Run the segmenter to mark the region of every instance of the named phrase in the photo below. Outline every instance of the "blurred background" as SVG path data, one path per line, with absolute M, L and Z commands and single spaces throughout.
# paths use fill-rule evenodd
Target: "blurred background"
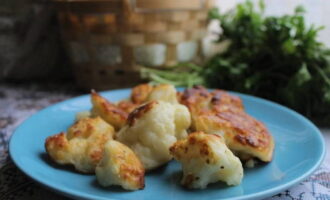
M 10 81 L 55 80 L 63 80 L 61 79 L 71 80 L 73 76 L 72 67 L 73 63 L 70 62 L 68 50 L 64 48 L 65 41 L 61 40 L 61 26 L 55 14 L 66 9 L 62 7 L 58 10 L 55 10 L 54 1 L 46 0 L 2 0 L 0 4 L 0 81 Z M 317 35 L 320 41 L 329 46 L 330 44 L 330 24 L 329 17 L 330 2 L 325 0 L 288 0 L 279 2 L 275 0 L 265 0 L 266 8 L 266 14 L 279 16 L 285 14 L 292 14 L 297 5 L 303 5 L 306 10 L 305 18 L 307 23 L 326 27 Z M 214 0 L 213 5 L 220 8 L 221 11 L 226 11 L 234 8 L 237 3 L 245 2 L 243 0 Z M 99 15 L 101 11 L 91 11 L 92 14 Z M 183 17 L 182 20 L 190 20 Z M 89 55 L 80 55 L 83 57 Z
M 270 15 L 279 16 L 286 14 L 293 14 L 295 9 L 298 5 L 302 5 L 306 10 L 305 17 L 306 23 L 310 25 L 314 24 L 318 26 L 324 26 L 325 28 L 319 33 L 318 38 L 327 45 L 330 46 L 330 36 L 329 38 L 330 30 L 330 23 L 328 19 L 329 15 L 330 2 L 325 0 L 288 0 L 279 2 L 275 0 L 265 0 L 266 7 L 265 10 L 266 15 Z M 236 4 L 244 2 L 244 0 L 223 0 L 219 1 L 215 1 L 215 6 L 219 7 L 222 10 L 228 10 L 234 8 Z M 252 1 L 257 3 L 257 0 Z
M 117 88 L 130 87 L 142 82 L 167 83 L 187 87 L 198 84 L 214 88 L 220 88 L 247 93 L 273 100 L 290 107 L 307 116 L 320 118 L 324 121 L 329 121 L 330 105 L 330 27 L 329 14 L 330 2 L 325 0 L 288 0 L 284 1 L 270 0 L 179 0 L 55 0 L 1 0 L 0 5 L 0 83 L 3 83 L 1 91 L 11 84 L 25 85 L 30 83 L 42 85 L 51 83 L 65 88 L 69 87 L 81 92 L 92 89 L 103 90 Z

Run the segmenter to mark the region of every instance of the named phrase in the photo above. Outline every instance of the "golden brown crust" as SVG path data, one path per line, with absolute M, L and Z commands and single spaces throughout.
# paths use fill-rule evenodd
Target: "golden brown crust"
M 131 113 L 133 110 L 139 106 L 138 104 L 134 104 L 134 103 L 128 100 L 121 100 L 123 101 L 119 101 L 117 105 L 118 107 L 119 108 L 127 113 Z
M 185 105 L 190 109 L 193 121 L 193 129 L 208 132 L 216 132 L 223 135 L 229 148 L 239 155 L 241 159 L 248 159 L 252 157 L 256 157 L 263 161 L 267 162 L 271 160 L 274 146 L 273 138 L 264 124 L 245 113 L 241 99 L 222 90 L 216 90 L 209 92 L 203 87 L 198 86 L 184 91 L 180 98 L 180 102 Z
M 109 140 L 105 145 L 104 150 L 104 154 L 102 160 L 98 164 L 96 168 L 96 175 L 98 180 L 100 184 L 104 186 L 119 185 L 128 190 L 135 190 L 144 188 L 144 178 L 145 170 L 141 162 L 136 155 L 130 148 L 123 144 L 119 142 L 114 140 Z
M 207 184 L 219 181 L 223 181 L 230 185 L 236 185 L 241 182 L 243 175 L 243 169 L 240 161 L 227 147 L 222 137 L 212 134 L 206 134 L 200 131 L 191 133 L 186 139 L 180 140 L 173 144 L 170 148 L 171 155 L 182 164 L 183 174 L 183 178 L 180 183 L 189 188 L 205 188 Z
M 61 132 L 61 133 L 50 136 L 46 138 L 45 146 L 49 146 L 49 148 L 51 144 L 52 145 L 56 146 L 60 148 L 65 148 L 65 147 L 67 144 L 65 140 L 63 138 L 65 137 L 65 133 L 63 132 Z M 47 148 L 46 150 L 48 150 Z
M 154 87 L 148 84 L 141 84 L 136 86 L 132 89 L 131 97 L 131 101 L 135 104 L 139 104 L 143 103 L 147 100 L 148 96 L 152 90 L 153 88 Z
M 244 145 L 250 145 L 251 147 L 260 148 L 267 148 L 269 145 L 271 137 L 270 134 L 264 125 L 264 124 L 259 121 L 258 121 L 250 116 L 244 112 L 235 113 L 235 112 L 228 111 L 224 111 L 216 114 L 216 116 L 223 120 L 231 122 L 230 123 L 231 128 L 233 128 L 237 133 L 237 135 L 233 138 L 237 141 Z
M 195 112 L 201 111 L 205 109 L 208 109 L 208 103 L 211 99 L 212 97 L 210 93 L 204 88 L 200 86 L 195 86 L 192 88 L 186 89 L 180 96 L 179 102 L 180 100 L 180 102 L 188 107 L 190 111 Z
M 159 103 L 156 101 L 152 101 L 150 102 L 145 104 L 141 106 L 136 108 L 133 112 L 130 113 L 127 120 L 127 124 L 130 126 L 133 126 L 136 120 L 143 116 L 144 114 L 150 110 L 157 104 Z
M 120 167 L 119 168 L 119 175 L 122 179 L 135 185 L 135 188 L 142 189 L 145 187 L 144 178 L 145 170 L 141 162 L 138 158 L 133 151 L 123 144 L 120 144 L 121 148 L 117 148 L 116 158 L 113 158 L 117 163 Z
M 271 135 L 268 131 L 264 124 L 258 121 L 244 112 L 234 112 L 230 110 L 226 110 L 215 114 L 205 113 L 199 115 L 196 119 L 196 128 L 199 130 L 203 130 L 205 131 L 210 130 L 210 132 L 219 131 L 219 134 L 223 134 L 224 137 L 229 148 L 243 160 L 248 160 L 254 157 L 256 157 L 263 161 L 267 162 L 271 161 L 274 144 L 273 139 Z
M 244 111 L 244 107 L 242 102 L 240 98 L 236 96 L 230 94 L 222 90 L 215 90 L 211 92 L 211 94 L 212 98 L 210 103 L 213 109 L 220 112 L 224 110 L 231 110 Z
M 97 163 L 101 160 L 103 152 L 103 147 L 105 143 L 109 140 L 113 138 L 114 134 L 114 128 L 107 123 L 103 120 L 98 117 L 96 118 L 84 118 L 78 121 L 69 128 L 67 136 L 64 132 L 48 137 L 45 142 L 45 147 L 46 151 L 52 159 L 56 162 L 60 164 L 69 164 L 74 165 L 77 170 L 81 172 L 88 173 L 93 173 Z
M 197 131 L 199 132 L 194 132 L 190 134 L 189 134 L 188 138 L 184 140 L 180 140 L 173 144 L 170 148 L 170 152 L 176 159 L 180 160 L 182 156 L 186 156 L 187 152 L 188 154 L 189 146 L 191 145 L 195 145 L 199 148 L 198 151 L 198 153 L 199 151 L 201 156 L 207 152 L 209 152 L 209 150 L 206 145 L 205 149 L 204 147 L 205 143 L 204 142 L 202 142 L 206 140 L 204 138 L 200 139 L 198 138 L 199 134 L 204 134 L 203 132 Z
M 65 152 L 68 151 L 69 147 L 68 141 L 66 137 L 64 132 L 60 132 L 62 133 L 57 134 L 47 137 L 45 144 L 45 148 L 47 153 L 49 154 L 52 159 L 57 160 L 63 160 L 65 155 L 61 152 Z
M 208 164 L 212 163 L 212 158 L 210 161 L 210 157 L 212 157 L 212 151 L 208 143 L 211 140 L 216 140 L 222 137 L 212 134 L 205 134 L 204 132 L 198 131 L 190 134 L 186 140 L 180 140 L 173 144 L 170 148 L 170 153 L 178 160 L 180 160 L 182 156 L 185 157 L 188 155 L 189 147 L 190 146 L 194 145 L 193 146 L 198 148 L 198 150 L 200 158 L 206 157 L 208 158 L 204 161 Z
M 220 111 L 229 109 L 231 110 L 244 111 L 244 107 L 240 98 L 236 96 L 230 94 L 222 90 L 215 90 L 211 92 L 208 92 L 204 87 L 200 86 L 195 86 L 192 88 L 187 89 L 181 94 L 183 95 L 179 95 L 179 101 L 190 109 L 190 111 L 197 113 L 212 110 Z
M 101 96 L 93 90 L 91 92 L 91 99 L 93 106 L 92 111 L 92 115 L 95 116 L 99 116 L 104 119 L 104 120 L 110 124 L 115 127 L 116 130 L 119 130 L 125 123 L 128 116 L 128 113 L 123 110 L 117 106 L 113 104 L 106 99 Z
M 136 183 L 136 188 L 142 189 L 145 187 L 144 176 L 145 171 L 143 166 L 139 160 L 138 159 L 134 160 L 132 159 L 134 158 L 127 158 L 126 162 L 122 163 L 120 166 L 120 171 L 119 173 L 121 178 L 128 180 L 132 180 L 132 182 Z M 127 162 L 128 160 L 132 160 L 132 162 Z M 138 167 L 137 164 L 137 163 L 139 163 Z
M 142 189 L 145 187 L 144 174 L 145 173 L 143 168 L 143 166 L 139 167 L 136 167 L 132 168 L 132 165 L 128 165 L 127 163 L 123 163 L 120 167 L 120 176 L 124 178 L 122 179 L 128 179 L 126 180 L 134 179 L 134 182 L 136 182 L 136 188 Z M 139 169 L 136 168 L 140 168 L 143 169 L 143 171 Z
M 108 135 L 109 133 L 112 139 L 114 136 L 114 130 L 112 126 L 107 123 L 100 117 L 96 117 L 94 118 L 84 118 L 77 121 L 71 126 L 68 129 L 67 137 L 69 140 L 73 138 L 87 138 L 96 133 L 100 133 L 107 132 Z

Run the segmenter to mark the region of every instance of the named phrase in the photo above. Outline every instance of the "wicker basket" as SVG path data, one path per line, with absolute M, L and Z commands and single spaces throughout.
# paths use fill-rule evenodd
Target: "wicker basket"
M 79 86 L 88 89 L 92 88 L 101 89 L 105 89 L 123 87 L 129 87 L 140 82 L 139 73 L 139 66 L 158 67 L 164 67 L 173 65 L 179 62 L 191 61 L 199 58 L 201 46 L 201 39 L 205 34 L 207 26 L 207 12 L 211 5 L 211 0 L 57 0 L 56 3 L 58 10 L 59 18 L 62 29 L 62 34 L 70 56 L 74 66 L 74 73 Z

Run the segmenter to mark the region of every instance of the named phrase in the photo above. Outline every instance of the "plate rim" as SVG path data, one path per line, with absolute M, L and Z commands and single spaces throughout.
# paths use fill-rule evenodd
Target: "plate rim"
M 301 114 L 287 107 L 275 102 L 259 97 L 234 91 L 226 90 L 228 92 L 232 94 L 240 96 L 251 100 L 260 102 L 264 103 L 268 105 L 275 106 L 283 112 L 286 112 L 296 117 L 301 120 L 311 128 L 314 132 L 318 139 L 321 143 L 321 154 L 318 158 L 317 162 L 306 172 L 300 176 L 292 180 L 273 188 L 266 189 L 266 190 L 254 193 L 241 196 L 225 198 L 219 198 L 213 200 L 241 200 L 254 198 L 255 199 L 260 199 L 272 196 L 282 191 L 299 183 L 311 175 L 316 171 L 325 159 L 326 151 L 325 143 L 324 138 L 321 132 L 317 126 L 311 121 L 307 118 Z M 118 198 L 106 197 L 101 197 L 78 191 L 74 191 L 69 188 L 60 187 L 56 187 L 37 177 L 35 177 L 27 170 L 22 166 L 20 166 L 18 161 L 13 154 L 14 150 L 13 141 L 15 141 L 15 137 L 18 137 L 16 133 L 19 132 L 23 125 L 27 123 L 30 119 L 37 115 L 41 112 L 45 112 L 49 110 L 62 104 L 66 104 L 87 97 L 91 94 L 84 94 L 74 97 L 73 97 L 46 107 L 38 111 L 31 115 L 20 124 L 19 124 L 10 137 L 9 142 L 9 155 L 11 159 L 17 168 L 27 176 L 34 181 L 60 194 L 68 197 L 72 197 L 82 199 L 95 199 L 95 198 L 103 200 L 119 200 Z M 125 88 L 121 89 L 118 89 L 102 91 L 99 92 L 101 95 L 112 92 L 130 92 L 132 88 Z M 176 87 L 180 91 L 186 88 L 181 87 Z M 206 88 L 209 90 L 215 90 L 210 88 Z

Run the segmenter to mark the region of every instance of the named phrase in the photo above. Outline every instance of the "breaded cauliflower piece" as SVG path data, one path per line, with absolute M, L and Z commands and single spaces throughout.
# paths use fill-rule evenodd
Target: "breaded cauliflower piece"
M 152 86 L 148 84 L 140 84 L 132 89 L 130 99 L 124 100 L 118 102 L 117 107 L 126 112 L 129 113 L 141 105 L 147 102 L 155 100 L 158 101 L 163 101 L 174 104 L 178 104 L 177 93 L 176 89 L 173 85 L 165 84 L 158 85 L 156 86 Z
M 123 100 L 122 100 L 117 103 L 117 107 L 126 112 L 126 113 L 130 113 L 131 112 L 140 105 L 138 104 L 136 104 L 132 102 L 129 100 L 125 100 L 127 99 Z
M 99 117 L 94 117 L 96 118 L 83 118 L 75 122 L 72 126 L 68 128 L 67 135 L 68 140 L 70 140 L 74 138 L 81 138 L 85 139 L 93 135 L 94 134 L 105 135 L 109 135 L 110 139 L 114 138 L 114 128 L 103 120 L 103 119 Z
M 94 173 L 96 165 L 100 160 L 102 156 L 103 148 L 104 144 L 109 140 L 113 138 L 114 134 L 114 128 L 99 117 L 95 118 L 84 118 L 78 121 L 72 126 L 68 130 L 67 136 L 64 132 L 49 137 L 46 139 L 45 146 L 47 152 L 54 161 L 60 164 L 70 164 L 74 166 L 78 171 L 86 173 Z
M 138 104 L 138 105 L 146 102 L 149 95 L 153 88 L 154 87 L 149 84 L 141 84 L 132 88 L 131 96 L 131 100 L 134 104 Z
M 178 140 L 183 139 L 187 137 L 187 129 L 190 127 L 191 123 L 191 119 L 189 110 L 184 106 L 180 104 L 173 105 L 175 108 L 175 135 Z
M 127 113 L 114 104 L 113 104 L 106 99 L 104 98 L 94 91 L 92 91 L 91 94 L 91 101 L 93 105 L 92 111 L 91 109 L 92 116 L 99 116 L 103 119 L 108 123 L 112 125 L 117 130 L 119 130 L 125 123 L 128 116 L 128 113 Z
M 243 168 L 239 159 L 229 150 L 220 136 L 211 134 L 206 134 L 202 132 L 194 132 L 189 135 L 187 139 L 177 141 L 174 145 L 170 147 L 170 152 L 174 157 L 177 160 L 182 164 L 183 173 L 183 177 L 181 181 L 181 184 L 189 188 L 199 189 L 203 189 L 210 183 L 221 181 L 225 182 L 229 185 L 239 185 L 243 177 Z
M 129 116 L 126 124 L 116 135 L 118 140 L 128 146 L 138 155 L 146 170 L 149 170 L 157 167 L 167 162 L 172 159 L 172 157 L 169 152 L 169 148 L 177 139 L 186 137 L 186 130 L 190 125 L 190 113 L 186 107 L 178 104 L 176 105 L 161 101 L 152 101 L 135 109 Z
M 158 85 L 153 88 L 148 96 L 147 100 L 150 101 L 155 100 L 160 101 L 164 101 L 173 104 L 178 104 L 177 95 L 177 93 L 175 88 L 173 85 L 165 84 L 162 84 Z
M 248 161 L 251 159 L 257 158 L 264 162 L 271 162 L 274 148 L 274 142 L 273 138 L 263 123 L 255 119 L 244 112 L 233 112 L 229 110 L 220 112 L 215 115 L 209 115 L 208 113 L 202 114 L 195 119 L 196 130 L 203 131 L 207 133 L 220 135 L 224 137 L 227 145 L 242 161 Z
M 144 175 L 145 171 L 143 165 L 135 154 L 130 148 L 123 144 L 119 142 L 114 140 L 110 140 L 105 144 L 104 151 L 101 161 L 98 164 L 95 171 L 98 182 L 103 186 L 119 185 L 120 186 L 127 190 L 135 190 L 144 188 Z
M 186 89 L 180 96 L 180 102 L 188 107 L 191 113 L 192 119 L 192 129 L 196 131 L 202 131 L 211 134 L 217 134 L 223 136 L 230 150 L 243 161 L 246 161 L 257 158 L 265 162 L 271 162 L 274 149 L 274 140 L 271 134 L 263 123 L 257 120 L 245 112 L 243 104 L 241 99 L 222 90 L 216 90 L 209 92 L 204 88 L 200 86 L 195 86 L 194 88 Z

